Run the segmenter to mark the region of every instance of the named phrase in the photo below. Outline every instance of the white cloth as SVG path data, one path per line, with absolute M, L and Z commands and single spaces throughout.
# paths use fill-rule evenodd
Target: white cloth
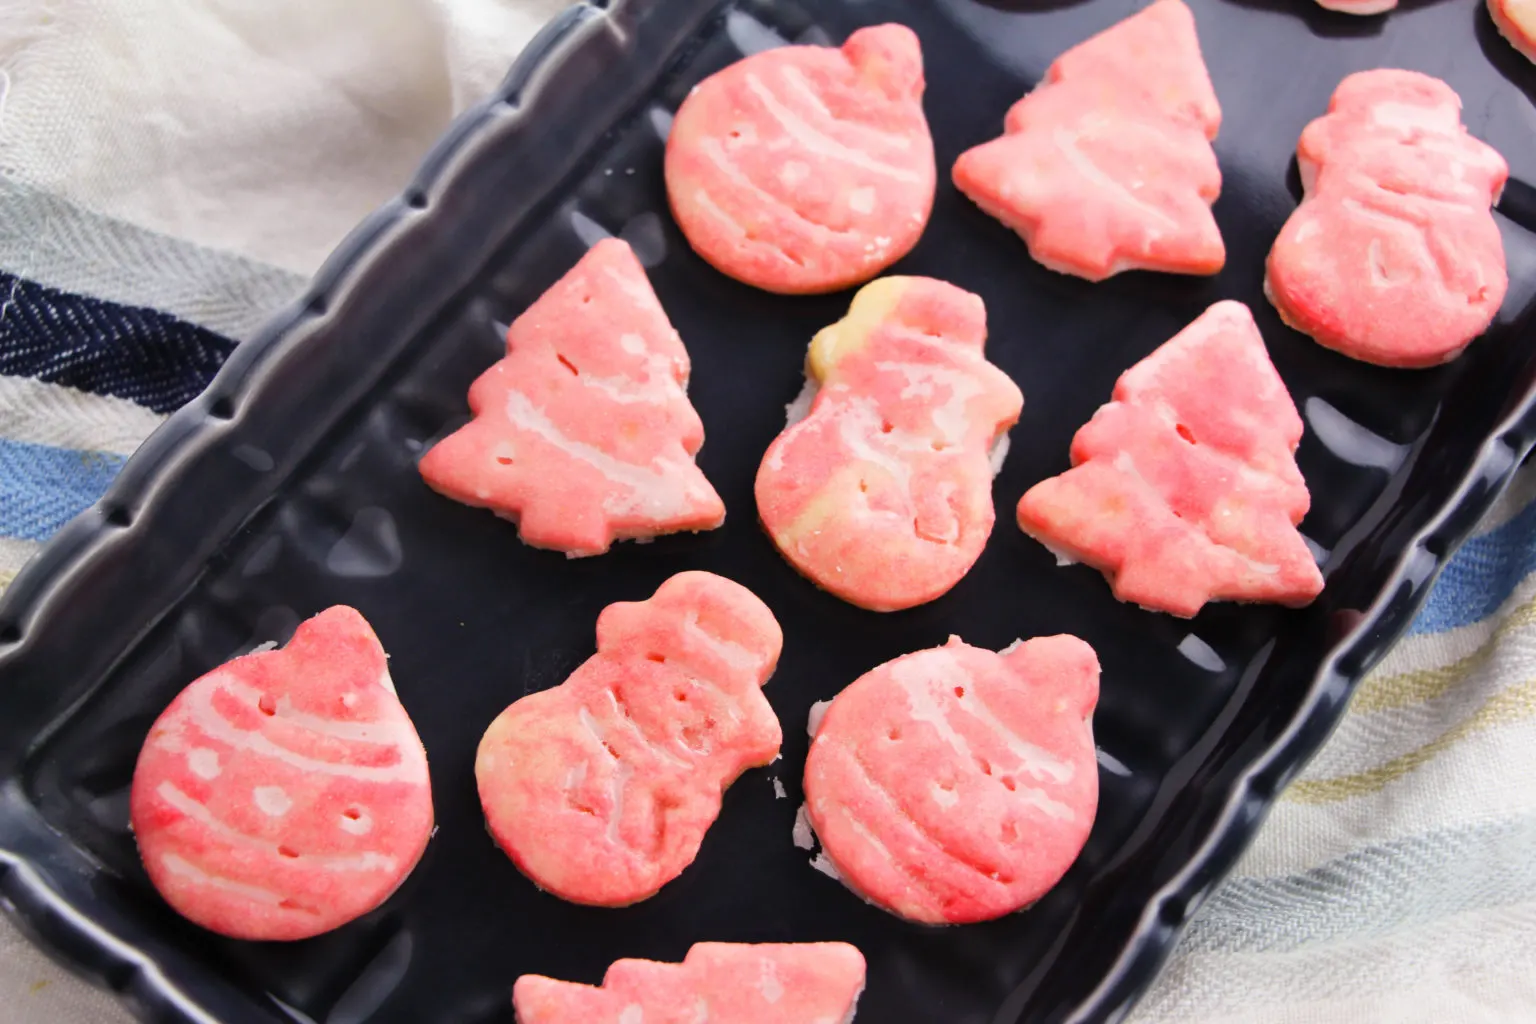
M 72 292 L 157 308 L 233 337 L 244 337 L 290 295 L 359 218 L 398 191 L 451 118 L 491 87 L 537 28 L 564 4 L 549 0 L 0 0 L 0 269 Z M 1531 538 L 1536 532 L 1536 474 L 1530 472 L 1449 571 L 1420 627 L 1367 682 L 1326 750 L 1281 801 L 1233 878 L 1208 901 L 1167 971 L 1132 1018 L 1139 1024 L 1441 1024 L 1536 1021 L 1536 580 Z M 108 453 L 129 451 L 160 419 L 127 403 L 19 378 L 0 378 L 0 439 Z M 0 1019 L 9 1024 L 113 1024 L 130 1018 L 112 999 L 47 961 L 0 920 Z M 0 588 L 37 545 L 0 535 Z
M 0 0 L 0 65 L 8 79 L 0 138 L 0 172 L 95 211 L 190 242 L 234 253 L 305 275 L 311 274 L 340 238 L 381 202 L 398 192 L 450 119 L 492 88 L 533 33 L 566 3 L 555 0 Z

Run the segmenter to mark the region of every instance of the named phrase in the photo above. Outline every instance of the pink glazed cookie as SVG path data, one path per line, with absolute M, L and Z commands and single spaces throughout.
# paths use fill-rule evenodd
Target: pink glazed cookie
M 1352 74 L 1336 89 L 1328 113 L 1305 128 L 1297 149 L 1305 196 L 1276 239 L 1268 260 L 1265 290 L 1286 323 L 1327 347 L 1371 364 L 1408 368 L 1433 366 L 1453 359 L 1493 322 L 1509 285 L 1502 236 L 1489 208 L 1502 194 L 1509 167 L 1495 150 L 1470 135 L 1460 122 L 1460 98 L 1445 82 L 1416 72 L 1385 69 Z
M 239 657 L 190 683 L 153 724 L 137 762 L 131 793 L 131 821 L 143 862 L 153 884 L 177 912 L 207 929 L 242 940 L 298 940 L 330 931 L 378 907 L 418 864 L 434 826 L 426 753 L 389 677 L 383 649 L 366 621 L 354 609 L 336 605 L 300 625 L 287 648 Z
M 1497 29 L 1514 48 L 1529 60 L 1536 62 L 1536 0 L 1487 0 L 1488 10 Z
M 756 478 L 756 495 L 760 519 L 786 560 L 818 586 L 855 605 L 877 611 L 898 610 L 933 600 L 957 584 L 981 554 L 993 525 L 993 456 L 1021 412 L 1023 397 L 1009 377 L 985 358 L 986 320 L 981 298 L 931 278 L 888 277 L 871 283 L 857 293 L 846 318 L 816 334 L 807 357 L 807 379 L 816 392 L 807 417 L 790 425 L 768 448 Z
M 788 46 L 747 57 L 700 83 L 678 110 L 666 148 L 665 176 L 673 214 L 693 248 L 718 270 L 747 284 L 784 294 L 829 292 L 867 281 L 907 253 L 920 238 L 932 208 L 936 178 L 933 146 L 921 103 L 924 86 L 922 56 L 916 35 L 904 26 L 891 24 L 856 30 L 842 47 Z
M 1373 15 L 1387 12 L 1396 8 L 1398 0 L 1318 0 L 1319 5 L 1327 9 L 1342 13 L 1363 16 Z
M 1031 487 L 1017 506 L 1019 526 L 1065 560 L 1084 562 L 1106 574 L 1118 599 L 1189 618 L 1211 599 L 1305 606 L 1322 590 L 1323 580 L 1311 553 L 1296 527 L 1309 509 L 1309 493 L 1293 457 L 1304 428 L 1292 399 L 1270 360 L 1250 311 L 1239 302 L 1222 301 L 1120 377 L 1112 397 L 1073 438 L 1070 471 Z
M 420 473 L 431 488 L 461 503 L 487 508 L 519 525 L 521 539 L 531 546 L 561 551 L 572 557 L 605 553 L 615 540 L 715 529 L 724 522 L 725 506 L 693 460 L 704 441 L 703 426 L 686 393 L 690 367 L 689 357 L 628 244 L 606 238 L 510 325 L 506 356 L 477 379 L 468 394 L 473 421 L 435 445 L 420 461 Z
M 573 903 L 621 907 L 650 897 L 693 862 L 705 833 L 719 813 L 722 793 L 745 769 L 769 764 L 779 753 L 780 723 L 760 690 L 776 667 L 783 636 L 770 610 L 745 587 L 706 572 L 684 572 L 669 579 L 645 602 L 610 604 L 597 620 L 597 653 L 561 685 L 517 700 L 491 724 L 480 743 L 475 772 L 489 830 L 503 851 L 541 888 Z
M 1161 0 L 1063 54 L 1048 70 L 1043 83 L 1008 111 L 1004 135 L 962 154 L 953 169 L 954 184 L 982 208 L 1022 236 L 1036 260 L 1052 270 L 1098 281 L 1130 268 L 1203 275 L 1215 274 L 1224 266 L 1225 248 L 1210 208 L 1220 192 L 1221 175 L 1211 143 L 1220 127 L 1221 114 L 1200 50 L 1193 16 L 1181 0 Z
M 952 636 L 946 646 L 912 653 L 877 667 L 852 683 L 833 700 L 816 729 L 805 771 L 806 811 L 832 873 L 864 899 L 908 920 L 931 924 L 961 924 L 994 919 L 1028 906 L 1056 884 L 1080 852 L 1095 818 L 1099 781 L 1090 721 L 1099 693 L 1099 664 L 1091 647 L 1075 637 L 1063 635 L 1018 642 L 1001 653 L 974 648 Z
M 536 975 L 523 975 L 514 986 L 513 1000 L 518 1024 L 813 1024 L 851 1024 L 865 980 L 865 959 L 854 946 L 838 942 L 771 944 L 697 943 L 680 964 L 620 959 L 609 967 L 601 987 L 564 982 Z

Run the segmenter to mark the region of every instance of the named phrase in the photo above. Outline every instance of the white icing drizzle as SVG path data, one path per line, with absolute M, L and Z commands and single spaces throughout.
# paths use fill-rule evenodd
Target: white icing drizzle
M 744 79 L 747 88 L 762 106 L 765 111 L 792 140 L 805 149 L 824 157 L 854 166 L 866 171 L 913 184 L 921 183 L 922 178 L 917 172 L 880 161 L 865 153 L 847 146 L 813 126 L 785 103 L 756 74 L 748 73 Z
M 798 269 L 803 266 L 780 247 L 759 239 L 749 239 L 747 229 L 721 207 L 703 187 L 694 190 L 693 199 L 701 210 L 721 223 L 738 238 L 775 257 L 780 261 Z
M 852 230 L 840 230 L 814 220 L 790 204 L 757 185 L 729 155 L 718 139 L 707 136 L 698 142 L 699 151 L 734 185 L 753 194 L 758 201 L 780 211 L 805 227 L 813 234 L 825 239 L 829 236 L 849 236 L 857 233 Z
M 598 471 L 604 478 L 626 490 L 628 495 L 611 495 L 605 499 L 605 511 L 612 515 L 638 515 L 661 520 L 687 515 L 693 505 L 690 496 L 677 486 L 675 476 L 664 469 L 654 469 L 625 462 L 596 447 L 570 438 L 520 391 L 510 390 L 506 400 L 506 414 L 513 424 L 538 436 L 553 447 Z M 653 464 L 682 467 L 679 460 L 668 460 L 658 457 Z
M 1020 736 L 1004 722 L 998 718 L 981 698 L 973 682 L 965 687 L 965 697 L 956 699 L 960 708 L 993 731 L 1006 747 L 1020 762 L 1024 770 L 1035 778 L 1048 779 L 1059 784 L 1069 783 L 1076 773 L 1072 764 L 1060 761 L 1041 748 Z
M 642 312 L 650 312 L 653 316 L 660 311 L 659 302 L 647 282 L 640 281 L 611 267 L 606 267 L 603 274 L 624 294 L 636 304 L 642 308 Z
M 262 732 L 239 729 L 220 714 L 213 703 L 213 694 L 221 688 L 233 698 L 254 705 L 258 691 L 224 678 L 223 685 L 195 686 L 185 691 L 185 711 L 188 722 L 209 737 L 231 747 L 275 760 L 304 771 L 336 776 L 367 782 L 395 782 L 426 783 L 425 754 L 409 743 L 369 740 L 393 748 L 400 757 L 394 765 L 374 766 L 326 761 L 309 757 L 274 742 Z M 363 723 L 332 723 L 333 726 L 367 726 Z M 350 739 L 354 737 L 324 732 L 327 737 Z M 404 729 L 391 729 L 395 737 L 403 737 Z M 306 716 L 310 722 L 330 721 Z M 303 723 L 295 722 L 295 727 L 308 728 Z
M 1408 133 L 1419 131 L 1435 134 L 1456 133 L 1461 127 L 1459 115 L 1455 108 L 1441 104 L 1430 106 L 1386 101 L 1373 104 L 1370 110 L 1370 119 L 1377 126 Z
M 615 759 L 610 784 L 611 805 L 607 819 L 606 836 L 608 842 L 618 845 L 621 841 L 620 831 L 622 822 L 628 783 L 633 774 L 633 769 L 624 761 Z
M 1342 207 L 1382 228 L 1393 230 L 1414 250 L 1413 255 L 1423 268 L 1436 271 L 1425 276 L 1431 279 L 1433 287 L 1443 294 L 1449 294 L 1450 290 L 1431 248 L 1424 226 L 1406 218 L 1367 205 L 1352 197 L 1346 197 L 1339 202 Z M 1372 283 L 1379 288 L 1411 283 L 1421 287 L 1418 278 L 1407 274 L 1397 277 L 1390 276 L 1383 264 L 1384 256 L 1378 239 L 1373 239 L 1367 255 L 1367 270 Z
M 293 807 L 293 801 L 281 787 L 275 786 L 258 786 L 253 789 L 253 804 L 266 815 L 273 817 L 282 817 Z
M 884 804 L 888 815 L 887 820 L 906 826 L 921 843 L 956 864 L 995 884 L 1000 884 L 996 878 L 973 864 L 961 858 L 934 837 L 910 814 L 903 808 L 895 796 L 871 774 L 870 769 L 850 750 L 839 750 L 840 754 L 856 769 L 866 788 Z M 906 862 L 895 859 L 888 848 L 859 817 L 845 803 L 836 805 L 852 830 L 875 850 L 881 860 L 902 870 L 916 887 L 936 896 L 933 886 L 926 876 L 916 874 Z
M 203 804 L 197 801 L 168 780 L 157 787 L 156 794 L 170 806 L 206 828 L 221 839 L 230 844 L 259 850 L 273 857 L 280 857 L 279 844 L 241 831 L 218 817 Z M 397 861 L 392 856 L 374 851 L 365 851 L 358 854 L 333 856 L 325 855 L 301 855 L 296 858 L 282 857 L 331 872 L 359 872 L 396 869 Z
M 765 1001 L 771 1004 L 777 1004 L 783 997 L 785 990 L 777 972 L 777 966 L 771 957 L 764 957 L 761 963 L 761 971 L 756 988 Z
M 885 446 L 895 447 L 904 442 L 910 445 L 913 439 L 905 435 L 898 437 L 898 432 L 881 433 L 882 419 L 876 403 L 871 399 L 860 396 L 850 398 L 837 413 L 838 435 L 845 448 L 857 459 L 885 471 L 911 503 L 911 465 Z
M 1078 140 L 1087 132 L 1074 132 L 1059 126 L 1053 130 L 1052 139 L 1068 161 L 1083 179 L 1095 185 L 1102 191 L 1120 199 L 1150 217 L 1174 229 L 1178 228 L 1177 221 L 1162 210 L 1146 202 L 1123 184 L 1104 171 L 1078 147 Z
M 859 121 L 839 118 L 835 115 L 816 92 L 809 80 L 799 67 L 786 63 L 782 68 L 781 75 L 790 92 L 794 93 L 814 111 L 816 115 L 843 128 L 851 130 L 877 143 L 903 150 L 910 150 L 914 140 L 908 135 L 890 132 L 873 125 Z
M 579 760 L 568 768 L 562 784 L 562 789 L 568 799 L 572 799 L 584 782 L 589 770 L 589 763 L 585 760 Z
M 355 818 L 345 814 L 339 817 L 338 826 L 344 831 L 350 834 L 359 836 L 367 834 L 372 830 L 373 824 L 372 816 L 365 809 L 357 808 Z
M 1260 575 L 1277 575 L 1281 568 L 1275 564 L 1259 562 L 1228 546 L 1219 544 L 1212 539 L 1198 523 L 1190 523 L 1191 529 L 1197 532 L 1214 548 L 1227 553 L 1244 564 L 1250 572 Z M 1128 477 L 1149 493 L 1155 496 L 1167 507 L 1169 503 L 1140 471 L 1130 451 L 1122 450 L 1115 455 L 1113 467 L 1116 471 Z M 1254 471 L 1239 460 L 1228 457 L 1229 461 L 1239 467 L 1238 472 Z
M 899 373 L 907 382 L 900 394 L 901 398 L 932 398 L 939 387 L 947 387 L 950 395 L 945 402 L 931 408 L 930 417 L 943 443 L 957 445 L 965 441 L 971 429 L 971 421 L 967 411 L 969 400 L 984 393 L 982 387 L 973 374 L 947 367 L 903 362 L 880 361 L 873 364 L 878 371 Z
M 986 728 L 1020 763 L 1023 771 L 1035 778 L 1065 784 L 1075 776 L 1075 769 L 1019 735 L 996 715 L 979 696 L 974 679 L 946 657 L 937 653 L 933 656 L 906 659 L 891 666 L 891 677 L 907 693 L 912 719 L 929 723 L 962 761 L 968 764 L 975 759 L 968 741 L 956 730 L 934 695 L 934 689 L 958 688 L 965 694 L 954 699 L 958 709 Z M 1018 785 L 1014 797 L 1032 804 L 1053 817 L 1074 818 L 1071 808 L 1036 788 Z
M 686 635 L 704 647 L 732 668 L 757 673 L 762 667 L 766 658 L 761 652 L 755 651 L 737 642 L 717 636 L 703 629 L 699 624 L 698 611 L 691 611 L 683 621 L 683 630 Z
M 221 890 L 258 903 L 277 906 L 286 898 L 279 893 L 261 887 L 238 882 L 207 872 L 174 853 L 165 853 L 160 858 L 161 865 L 172 874 L 188 879 L 197 884 Z
M 205 780 L 211 780 L 217 778 L 221 773 L 221 767 L 218 755 L 215 750 L 204 747 L 196 747 L 187 752 L 186 760 L 190 771 L 195 775 Z
M 296 708 L 290 697 L 283 695 L 275 701 L 276 718 L 285 723 L 318 735 L 349 742 L 397 746 L 403 737 L 403 731 L 397 723 L 381 721 L 362 722 L 339 720 L 302 711 Z M 224 691 L 241 703 L 254 704 L 261 696 L 261 692 L 238 682 L 225 683 Z
M 584 373 L 577 378 L 581 384 L 620 404 L 639 404 L 662 405 L 684 398 L 685 394 L 671 373 L 671 362 L 665 355 L 653 354 L 648 357 L 641 378 L 619 377 L 600 377 Z

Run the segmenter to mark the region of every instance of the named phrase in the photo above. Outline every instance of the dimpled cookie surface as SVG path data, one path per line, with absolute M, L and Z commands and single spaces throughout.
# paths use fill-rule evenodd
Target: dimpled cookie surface
M 777 665 L 783 634 L 769 609 L 746 588 L 710 573 L 685 572 L 668 579 L 648 601 L 610 604 L 597 619 L 597 652 L 560 686 L 518 699 L 493 722 L 480 742 L 475 771 L 488 828 L 500 847 L 538 887 L 573 902 L 618 907 L 648 898 L 692 863 L 706 832 L 719 813 L 722 793 L 744 770 L 769 763 L 778 755 L 782 730 L 761 689 Z
M 855 947 L 839 942 L 785 944 L 697 943 L 680 964 L 620 959 L 608 969 L 601 987 L 572 983 L 526 974 L 516 981 L 513 998 L 518 1024 L 850 1024 L 865 980 L 865 960 Z
M 1080 639 L 1064 635 L 1020 641 L 999 654 L 966 645 L 953 636 L 945 646 L 906 655 L 872 669 L 836 696 L 818 724 L 805 770 L 806 811 L 834 874 L 862 898 L 908 920 L 932 924 L 960 924 L 992 919 L 1022 909 L 1055 885 L 1080 852 L 1097 812 L 1098 776 L 1090 720 L 1098 697 L 1099 667 L 1094 651 Z
M 1017 420 L 1024 400 L 1016 384 L 985 357 L 986 317 L 981 298 L 933 278 L 883 278 L 859 290 L 845 318 L 817 334 L 808 351 L 807 375 L 816 392 L 807 418 L 790 425 L 767 449 L 755 482 L 760 519 L 786 560 L 817 585 L 854 605 L 884 612 L 932 601 L 955 585 L 980 556 L 994 523 L 992 492 L 994 447 Z
M 434 490 L 467 505 L 487 508 L 517 523 L 524 543 L 577 556 L 603 554 L 615 540 L 712 529 L 724 523 L 724 504 L 693 460 L 705 440 L 703 426 L 686 393 L 690 367 L 689 357 L 628 244 L 605 238 L 510 325 L 506 355 L 475 381 L 468 395 L 473 420 L 434 446 L 420 461 L 420 473 Z
M 1019 526 L 1064 559 L 1084 562 L 1106 574 L 1118 599 L 1189 618 L 1210 600 L 1307 605 L 1324 584 L 1312 554 L 1296 527 L 1310 506 L 1310 495 L 1293 457 L 1303 432 L 1303 423 L 1245 305 L 1224 300 L 1120 377 L 1112 397 L 1073 438 L 1070 470 L 1027 490 L 1018 507 Z
M 1210 208 L 1220 192 L 1221 174 L 1211 144 L 1220 126 L 1220 110 L 1200 50 L 1193 17 L 1181 0 L 1161 0 L 1063 54 L 1048 70 L 1043 83 L 1007 112 L 1004 135 L 962 154 L 952 170 L 956 186 L 987 212 L 1022 235 L 1036 261 L 1054 270 L 1096 281 L 1131 268 L 1204 275 L 1217 273 L 1226 261 L 1223 241 Z
M 426 754 L 389 678 L 383 649 L 364 618 L 351 608 L 336 605 L 302 624 L 286 648 L 238 657 L 191 683 L 153 724 L 137 762 L 131 793 L 131 822 L 145 868 L 158 891 L 181 915 L 219 934 L 250 940 L 296 940 L 330 931 L 377 907 L 398 887 L 424 853 L 434 822 Z
M 1336 89 L 1328 113 L 1304 129 L 1297 151 L 1305 198 L 1281 230 L 1268 258 L 1265 289 L 1285 322 L 1323 344 L 1355 359 L 1391 367 L 1425 367 L 1451 360 L 1490 325 L 1509 288 L 1502 237 L 1490 210 L 1508 179 L 1508 166 L 1497 152 L 1468 133 L 1460 121 L 1461 100 L 1445 82 L 1416 72 L 1385 69 L 1352 74 Z
M 931 211 L 936 181 L 933 147 L 921 102 L 924 84 L 922 55 L 916 35 L 902 25 L 889 24 L 856 30 L 841 48 L 796 46 L 774 49 L 742 59 L 700 83 L 681 106 L 672 125 L 665 156 L 665 176 L 673 214 L 693 248 L 718 270 L 745 283 L 773 292 L 792 294 L 833 291 L 869 280 L 911 250 L 921 236 Z

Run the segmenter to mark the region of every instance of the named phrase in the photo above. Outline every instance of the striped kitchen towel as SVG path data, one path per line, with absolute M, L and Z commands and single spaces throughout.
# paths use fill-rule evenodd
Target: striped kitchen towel
M 53 0 L 6 9 L 0 38 L 0 587 L 54 530 L 100 495 L 132 450 L 171 411 L 200 390 L 235 345 L 292 296 L 346 229 L 399 188 L 452 115 L 492 85 L 517 49 L 563 0 L 280 0 L 241 6 L 202 0 Z M 1336 735 L 1279 802 L 1234 875 L 1202 908 L 1165 973 L 1132 1017 L 1139 1024 L 1390 1024 L 1536 1021 L 1536 470 L 1529 468 L 1448 568 L 1408 637 L 1364 683 Z M 45 960 L 0 920 L 0 1016 L 9 1024 L 99 1024 L 129 1020 L 113 1001 Z

